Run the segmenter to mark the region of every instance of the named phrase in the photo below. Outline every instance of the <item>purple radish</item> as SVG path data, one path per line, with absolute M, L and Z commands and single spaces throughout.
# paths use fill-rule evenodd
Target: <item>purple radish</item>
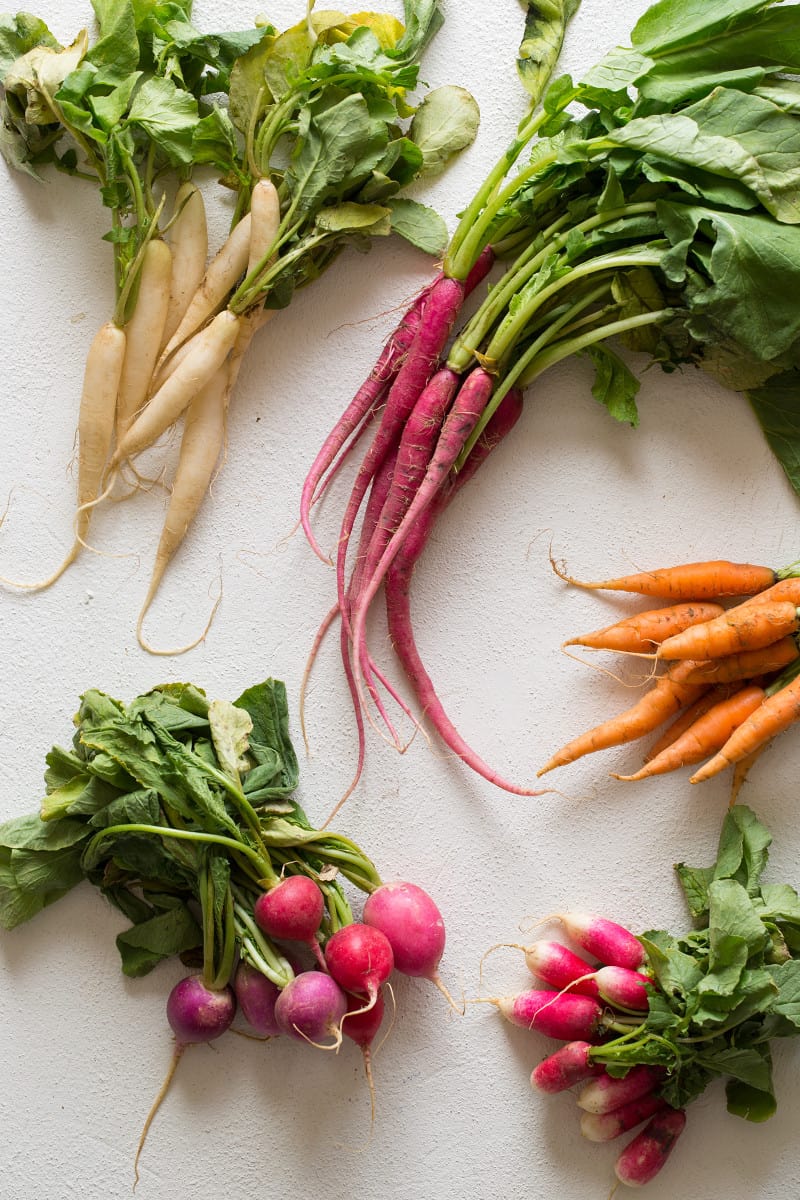
M 440 990 L 455 1011 L 462 1012 L 453 1000 L 437 972 L 445 946 L 445 927 L 440 911 L 433 900 L 422 888 L 410 882 L 396 881 L 383 884 L 368 896 L 363 909 L 363 922 L 383 932 L 392 947 L 395 969 L 408 976 L 428 979 Z
M 591 1057 L 592 1043 L 585 1041 L 572 1041 L 561 1047 L 534 1068 L 531 1075 L 531 1085 L 534 1089 L 550 1094 L 562 1092 L 577 1083 L 604 1072 L 603 1066 L 592 1061 Z
M 371 1113 L 371 1120 L 374 1121 L 375 1111 L 375 1090 L 372 1069 L 372 1046 L 383 1020 L 385 1009 L 383 990 L 377 992 L 374 1003 L 366 1010 L 361 1006 L 357 997 L 347 997 L 347 1012 L 342 1023 L 342 1032 L 358 1046 L 362 1054 L 365 1072 L 370 1093 Z
M 663 1079 L 665 1073 L 663 1068 L 641 1064 L 632 1067 L 624 1077 L 614 1077 L 604 1073 L 586 1084 L 579 1094 L 577 1100 L 578 1106 L 587 1112 L 601 1114 L 610 1112 L 653 1091 Z
M 639 1099 L 630 1102 L 608 1113 L 601 1114 L 593 1113 L 583 1113 L 580 1124 L 582 1135 L 591 1141 L 600 1142 L 612 1140 L 640 1124 L 662 1110 L 668 1107 L 665 1101 L 659 1096 L 652 1092 Z
M 209 1042 L 219 1037 L 228 1030 L 235 1016 L 237 1004 L 233 989 L 228 986 L 215 991 L 206 986 L 199 974 L 183 978 L 172 988 L 167 1001 L 167 1019 L 175 1035 L 175 1042 L 170 1066 L 143 1125 L 134 1160 L 134 1188 L 139 1180 L 138 1163 L 152 1122 L 169 1089 L 182 1054 L 189 1045 Z
M 686 1123 L 686 1111 L 669 1108 L 654 1116 L 645 1127 L 622 1152 L 615 1165 L 615 1172 L 620 1182 L 628 1186 L 637 1187 L 650 1182 L 663 1167 Z
M 287 876 L 267 892 L 258 897 L 254 905 L 253 916 L 260 929 L 272 938 L 301 942 L 311 948 L 318 960 L 323 962 L 317 935 L 324 913 L 325 906 L 323 893 L 315 882 L 307 876 L 298 874 Z
M 651 980 L 646 974 L 623 967 L 605 966 L 595 971 L 594 978 L 600 997 L 616 1007 L 634 1012 L 647 1011 L 649 1007 L 649 995 L 648 990 Z
M 281 992 L 275 1006 L 275 1018 L 280 1031 L 297 1040 L 302 1040 L 324 1049 L 338 1049 L 342 1041 L 341 1022 L 347 1010 L 347 999 L 342 989 L 329 975 L 317 970 L 311 970 L 297 975 Z M 320 1046 L 321 1038 L 332 1037 L 334 1042 L 329 1046 Z
M 249 963 L 241 961 L 237 969 L 233 983 L 234 990 L 241 1013 L 252 1029 L 265 1038 L 279 1035 L 281 1031 L 275 1018 L 275 1006 L 281 990 L 277 985 Z
M 630 931 L 604 917 L 578 912 L 551 914 L 537 924 L 552 920 L 560 921 L 569 937 L 579 946 L 604 964 L 636 970 L 646 963 L 646 952 L 638 939 Z
M 375 1005 L 380 988 L 390 976 L 394 966 L 394 955 L 388 938 L 378 929 L 366 923 L 352 923 L 339 929 L 328 939 L 325 949 L 325 962 L 332 978 L 347 992 L 367 999 L 367 1004 L 359 1010 L 365 1013 Z
M 548 1036 L 569 1042 L 576 1041 L 598 1042 L 606 1030 L 601 1005 L 590 997 L 554 991 L 530 989 L 514 996 L 490 998 L 483 1002 L 494 1004 L 506 1020 L 517 1026 L 534 1030 Z

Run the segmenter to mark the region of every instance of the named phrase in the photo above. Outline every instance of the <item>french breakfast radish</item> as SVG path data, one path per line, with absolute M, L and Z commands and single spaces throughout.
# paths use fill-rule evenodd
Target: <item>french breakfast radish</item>
M 581 1040 L 568 1042 L 538 1064 L 531 1073 L 531 1086 L 536 1090 L 550 1094 L 556 1094 L 568 1089 L 577 1083 L 604 1072 L 603 1065 L 592 1061 L 591 1052 L 593 1043 Z
M 538 925 L 550 920 L 556 920 L 560 922 L 569 938 L 603 964 L 636 970 L 646 963 L 646 953 L 640 941 L 628 929 L 604 917 L 575 911 L 554 914 L 541 920 Z
M 642 1064 L 634 1066 L 623 1077 L 614 1077 L 605 1072 L 585 1084 L 577 1098 L 577 1105 L 587 1112 L 600 1114 L 610 1112 L 651 1092 L 663 1081 L 665 1073 L 663 1069 Z
M 607 965 L 598 969 L 594 974 L 594 979 L 600 998 L 622 1010 L 636 1012 L 647 1012 L 649 1005 L 648 985 L 652 982 L 650 977 L 639 971 L 616 965 Z
M 594 997 L 598 997 L 598 985 L 594 966 L 559 942 L 540 939 L 528 946 L 518 946 L 524 951 L 526 966 L 532 974 L 552 987 Z
M 515 995 L 487 998 L 484 1002 L 493 1004 L 507 1021 L 519 1027 L 535 1030 L 548 1036 L 570 1042 L 579 1041 L 598 1042 L 609 1027 L 605 1020 L 603 1007 L 591 997 L 549 990 L 529 989 Z
M 685 1128 L 686 1115 L 684 1110 L 669 1108 L 656 1114 L 620 1155 L 615 1165 L 615 1172 L 620 1182 L 628 1186 L 638 1187 L 650 1182 L 664 1166 L 678 1138 Z
M 663 1099 L 655 1093 L 650 1093 L 642 1097 L 631 1101 L 610 1112 L 601 1114 L 585 1112 L 581 1117 L 580 1126 L 582 1135 L 590 1141 L 603 1142 L 615 1139 L 668 1107 Z

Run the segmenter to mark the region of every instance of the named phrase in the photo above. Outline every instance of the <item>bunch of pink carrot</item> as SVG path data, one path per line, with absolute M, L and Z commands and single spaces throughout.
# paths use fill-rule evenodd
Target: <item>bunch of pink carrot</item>
M 635 705 L 565 744 L 539 771 L 540 775 L 590 753 L 631 742 L 672 721 L 647 752 L 643 767 L 630 774 L 613 774 L 618 780 L 641 780 L 687 766 L 696 766 L 691 783 L 702 782 L 734 766 L 734 798 L 755 758 L 800 716 L 800 586 L 796 562 L 783 569 L 719 560 L 662 568 L 598 582 L 580 582 L 555 569 L 570 583 L 585 588 L 618 591 L 672 601 L 666 606 L 644 611 L 599 630 L 567 640 L 564 645 L 642 656 L 648 660 L 649 676 L 665 668 Z M 734 596 L 739 601 L 732 606 L 724 606 Z

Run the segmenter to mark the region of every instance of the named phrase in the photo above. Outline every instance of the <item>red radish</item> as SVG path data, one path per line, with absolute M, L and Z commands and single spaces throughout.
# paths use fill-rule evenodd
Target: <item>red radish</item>
M 514 996 L 490 998 L 483 1002 L 494 1004 L 506 1020 L 517 1026 L 535 1030 L 549 1036 L 570 1042 L 578 1040 L 597 1043 L 607 1028 L 602 1006 L 590 997 L 548 990 L 530 989 Z
M 581 1133 L 589 1140 L 597 1142 L 612 1140 L 643 1122 L 662 1110 L 668 1108 L 666 1102 L 659 1096 L 654 1093 L 648 1093 L 644 1097 L 632 1101 L 606 1114 L 584 1113 L 580 1123 Z
M 557 941 L 538 940 L 527 947 L 518 946 L 524 951 L 526 964 L 531 973 L 552 987 L 596 998 L 599 994 L 597 975 L 592 965 Z
M 337 930 L 326 942 L 324 958 L 332 978 L 346 991 L 357 996 L 366 996 L 368 1003 L 360 1011 L 366 1013 L 375 1005 L 380 988 L 390 976 L 394 966 L 394 955 L 388 938 L 378 929 L 364 923 L 352 923 Z
M 460 1011 L 437 973 L 445 945 L 445 929 L 441 913 L 433 900 L 422 888 L 410 882 L 396 881 L 381 885 L 366 900 L 363 912 L 363 921 L 384 933 L 392 947 L 395 969 L 408 976 L 426 978 L 435 984 L 456 1011 Z
M 348 1010 L 342 1022 L 342 1032 L 358 1046 L 362 1054 L 365 1072 L 370 1092 L 371 1118 L 374 1122 L 375 1108 L 375 1091 L 372 1070 L 372 1052 L 371 1048 L 383 1020 L 385 1009 L 383 990 L 377 992 L 373 1005 L 365 1011 L 357 997 L 349 997 L 347 1001 Z
M 329 1036 L 334 1039 L 330 1046 L 318 1048 L 336 1049 L 342 1044 L 341 1022 L 347 1010 L 347 1000 L 342 988 L 328 975 L 316 969 L 298 974 L 282 991 L 275 1005 L 275 1018 L 280 1030 L 291 1037 L 318 1045 L 323 1037 Z
M 600 997 L 618 1008 L 636 1011 L 647 1011 L 649 1007 L 648 987 L 652 980 L 645 974 L 623 967 L 605 966 L 595 972 L 594 977 Z
M 207 987 L 200 975 L 190 975 L 179 981 L 170 992 L 167 1002 L 167 1018 L 176 1038 L 169 1069 L 144 1122 L 134 1160 L 134 1188 L 139 1179 L 138 1164 L 152 1122 L 167 1093 L 184 1050 L 190 1045 L 211 1042 L 226 1032 L 235 1018 L 237 1003 L 233 989 L 228 986 L 218 990 Z
M 568 936 L 582 948 L 605 964 L 636 970 L 646 962 L 646 952 L 638 939 L 627 929 L 603 917 L 581 912 L 555 913 L 536 924 L 541 924 L 551 920 L 557 920 L 561 922 Z
M 270 1037 L 279 1035 L 281 1031 L 275 1018 L 275 1006 L 281 990 L 277 985 L 249 963 L 241 961 L 234 977 L 233 985 L 240 1011 L 250 1026 L 261 1036 Z
M 619 1157 L 615 1165 L 615 1172 L 620 1182 L 628 1186 L 638 1187 L 648 1183 L 661 1170 L 686 1124 L 686 1111 L 670 1108 L 654 1116 L 643 1130 L 632 1140 Z
M 323 893 L 317 884 L 308 876 L 299 874 L 287 876 L 267 892 L 258 897 L 254 905 L 253 914 L 255 921 L 268 936 L 281 940 L 297 941 L 309 945 L 322 966 L 323 960 L 317 936 L 324 913 L 325 906 Z
M 568 1043 L 547 1057 L 533 1069 L 531 1076 L 531 1085 L 534 1089 L 550 1094 L 559 1093 L 584 1080 L 605 1071 L 603 1065 L 592 1062 L 591 1057 L 592 1043 L 581 1040 L 577 1040 Z
M 603 1114 L 614 1110 L 651 1092 L 663 1080 L 665 1073 L 663 1068 L 641 1064 L 632 1067 L 624 1077 L 613 1077 L 606 1072 L 586 1084 L 579 1094 L 577 1100 L 578 1106 L 587 1112 Z

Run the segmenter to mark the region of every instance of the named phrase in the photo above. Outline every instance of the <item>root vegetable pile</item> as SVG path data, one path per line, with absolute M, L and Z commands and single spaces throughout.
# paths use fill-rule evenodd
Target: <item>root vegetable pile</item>
M 0 924 L 12 930 L 86 879 L 132 922 L 116 939 L 124 974 L 139 977 L 175 955 L 192 971 L 169 992 L 166 1016 L 176 1038 L 170 1069 L 143 1128 L 135 1166 L 152 1120 L 187 1046 L 219 1039 L 240 1012 L 252 1035 L 266 1038 L 284 1035 L 306 1045 L 336 1051 L 347 1037 L 362 1050 L 374 1114 L 371 1047 L 381 1025 L 392 972 L 429 979 L 447 993 L 437 974 L 445 943 L 444 923 L 435 902 L 419 887 L 408 882 L 382 883 L 373 863 L 353 841 L 326 829 L 314 829 L 292 795 L 298 781 L 283 684 L 269 679 L 232 702 L 211 701 L 191 684 L 163 685 L 125 705 L 94 689 L 82 696 L 71 749 L 55 746 L 47 756 L 46 794 L 39 812 L 0 824 Z M 368 896 L 357 922 L 342 881 Z
M 645 611 L 588 634 L 568 639 L 563 645 L 636 654 L 651 658 L 654 676 L 635 705 L 567 743 L 540 769 L 539 776 L 591 753 L 622 745 L 650 734 L 670 722 L 646 754 L 643 766 L 631 774 L 612 773 L 617 780 L 638 781 L 691 765 L 696 768 L 689 782 L 697 783 L 713 777 L 729 767 L 734 767 L 733 800 L 754 760 L 776 736 L 800 718 L 800 581 L 796 562 L 780 570 L 746 564 L 718 561 L 685 564 L 605 581 L 581 583 L 553 564 L 562 578 L 579 587 L 617 591 L 678 601 L 670 606 Z M 738 605 L 723 606 L 731 597 L 740 597 Z
M 231 402 L 244 355 L 256 331 L 300 289 L 321 275 L 347 245 L 366 250 L 374 237 L 397 232 L 428 253 L 442 253 L 448 233 L 437 213 L 401 193 L 407 184 L 441 168 L 475 136 L 478 120 L 476 103 L 463 88 L 444 86 L 429 92 L 416 108 L 407 98 L 417 83 L 420 53 L 443 22 L 438 0 L 405 0 L 405 23 L 382 13 L 313 12 L 313 1 L 300 23 L 282 32 L 262 20 L 247 31 L 205 34 L 191 24 L 191 0 L 137 4 L 129 0 L 94 0 L 100 35 L 92 45 L 84 30 L 68 48 L 60 45 L 43 22 L 24 13 L 0 19 L 0 149 L 11 166 L 37 176 L 48 166 L 98 185 L 103 204 L 111 211 L 116 301 L 113 317 L 103 325 L 89 349 L 78 421 L 77 508 L 74 543 L 60 565 L 43 580 L 1 582 L 32 591 L 51 585 L 70 566 L 86 543 L 93 507 L 113 496 L 118 480 L 142 482 L 134 462 L 178 422 L 184 427 L 165 522 L 136 630 L 144 649 L 143 619 L 218 469 Z M 232 213 L 230 234 L 207 264 L 208 238 L 203 194 L 192 181 L 193 172 L 210 167 L 220 176 Z
M 438 697 L 415 642 L 409 594 L 413 571 L 436 528 L 436 519 L 521 416 L 522 391 L 568 355 L 587 355 L 596 370 L 593 394 L 615 420 L 636 425 L 638 380 L 615 347 L 639 351 L 668 371 L 691 364 L 710 372 L 727 386 L 746 392 L 779 458 L 799 491 L 796 403 L 800 324 L 793 298 L 800 275 L 800 179 L 790 147 L 800 147 L 796 78 L 798 6 L 756 0 L 731 6 L 721 0 L 659 0 L 636 22 L 629 47 L 615 49 L 577 83 L 566 77 L 547 83 L 578 0 L 529 7 L 517 66 L 532 100 L 513 140 L 463 210 L 438 277 L 424 288 L 384 347 L 366 382 L 332 430 L 309 471 L 300 516 L 313 550 L 325 560 L 321 536 L 311 523 L 311 503 L 363 433 L 372 437 L 359 465 L 335 535 L 336 597 L 343 663 L 355 706 L 359 741 L 356 780 L 363 761 L 365 718 L 400 749 L 406 744 L 394 724 L 398 690 L 385 676 L 368 645 L 369 615 L 382 588 L 393 647 L 424 715 L 448 748 L 487 780 L 513 793 L 535 795 L 529 784 L 506 780 L 461 737 Z M 464 298 L 494 262 L 503 263 L 473 315 L 464 314 Z M 781 63 L 770 54 L 769 44 L 782 45 Z
M 728 1112 L 758 1123 L 772 1116 L 777 1104 L 772 1085 L 772 1040 L 800 1035 L 797 997 L 800 991 L 800 898 L 792 886 L 762 882 L 771 836 L 746 805 L 730 808 L 722 827 L 716 862 L 710 867 L 675 866 L 695 925 L 689 933 L 679 937 L 658 929 L 637 937 L 608 918 L 571 913 L 556 914 L 544 920 L 561 921 L 565 933 L 586 958 L 558 942 L 542 940 L 523 948 L 528 967 L 547 987 L 489 1000 L 511 1023 L 565 1042 L 532 1070 L 531 1086 L 539 1092 L 553 1095 L 576 1086 L 581 1132 L 590 1141 L 605 1142 L 641 1127 L 615 1161 L 619 1182 L 640 1187 L 661 1171 L 686 1123 L 686 1108 L 716 1078 L 725 1078 Z

